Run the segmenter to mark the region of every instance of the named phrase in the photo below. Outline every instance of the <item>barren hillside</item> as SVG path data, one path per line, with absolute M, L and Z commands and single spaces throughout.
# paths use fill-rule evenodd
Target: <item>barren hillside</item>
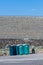
M 36 39 L 36 38 L 38 39 L 42 38 L 40 39 L 43 39 L 43 17 L 32 17 L 26 16 L 28 17 L 23 16 L 25 17 L 21 16 L 0 16 L 0 38 L 25 38 L 26 37 Z

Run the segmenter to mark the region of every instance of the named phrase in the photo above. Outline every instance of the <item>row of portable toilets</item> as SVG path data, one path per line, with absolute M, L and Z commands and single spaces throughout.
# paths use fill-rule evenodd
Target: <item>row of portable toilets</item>
M 19 44 L 17 45 L 13 46 L 15 45 L 11 45 L 9 46 L 10 56 L 15 55 L 26 55 L 30 53 L 29 48 L 30 50 L 30 46 L 27 44 Z

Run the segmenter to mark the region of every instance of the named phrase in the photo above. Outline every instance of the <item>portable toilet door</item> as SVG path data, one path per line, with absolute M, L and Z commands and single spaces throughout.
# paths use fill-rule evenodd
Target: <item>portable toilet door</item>
M 19 55 L 19 45 L 20 44 L 16 45 L 16 55 Z
M 27 44 L 23 44 L 24 50 L 24 54 L 29 54 L 29 45 Z
M 16 46 L 13 46 L 13 55 L 16 55 Z
M 13 46 L 10 45 L 9 48 L 10 56 L 14 55 L 13 54 Z
M 24 53 L 23 49 L 23 45 L 21 43 L 19 46 L 19 55 L 23 55 Z

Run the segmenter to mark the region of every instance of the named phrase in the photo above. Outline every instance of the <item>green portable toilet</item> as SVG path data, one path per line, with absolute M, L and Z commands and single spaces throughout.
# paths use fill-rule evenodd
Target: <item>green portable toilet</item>
M 16 45 L 16 55 L 19 55 L 19 45 L 20 44 Z
M 24 54 L 29 54 L 29 45 L 27 44 L 23 44 L 24 50 Z
M 23 49 L 23 45 L 21 43 L 19 46 L 19 55 L 23 55 L 24 53 Z

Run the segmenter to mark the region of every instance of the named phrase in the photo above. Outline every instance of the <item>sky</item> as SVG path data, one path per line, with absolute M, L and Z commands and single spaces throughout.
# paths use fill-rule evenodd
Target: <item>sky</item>
M 0 0 L 0 15 L 3 16 L 3 15 L 6 16 L 12 16 L 10 15 L 19 16 L 43 16 L 43 0 Z

